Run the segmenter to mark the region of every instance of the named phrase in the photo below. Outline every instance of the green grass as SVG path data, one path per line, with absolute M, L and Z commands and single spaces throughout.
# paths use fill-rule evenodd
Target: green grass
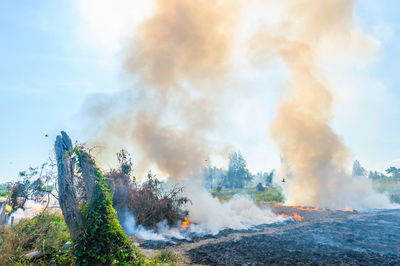
M 9 194 L 9 191 L 5 189 L 6 190 L 2 189 L 0 191 L 0 198 L 7 198 Z
M 256 202 L 261 202 L 259 201 L 265 202 L 276 203 L 285 201 L 284 200 L 284 198 L 282 194 L 278 189 L 272 188 L 268 190 L 263 192 L 254 191 L 249 193 L 250 195 Z
M 18 264 L 29 265 L 30 263 L 24 260 L 23 256 L 28 253 L 34 251 L 42 251 L 48 255 L 40 260 L 35 262 L 35 265 L 40 265 L 59 264 L 61 261 L 63 265 L 72 265 L 73 263 L 72 255 L 67 251 L 63 251 L 64 244 L 68 241 L 71 241 L 67 225 L 66 225 L 62 216 L 61 215 L 44 212 L 35 217 L 36 218 L 22 220 L 13 226 L 7 227 L 3 227 L 0 232 L 0 265 L 14 265 Z
M 213 196 L 218 198 L 221 201 L 226 201 L 232 198 L 234 195 L 239 194 L 247 195 L 255 201 L 258 202 L 268 202 L 272 203 L 283 202 L 284 198 L 282 194 L 279 189 L 270 187 L 269 187 L 264 191 L 256 191 L 258 190 L 254 188 L 236 189 L 223 189 L 219 192 L 215 190 L 211 192 Z
M 176 255 L 169 250 L 163 250 L 158 253 L 157 254 L 153 259 L 149 260 L 146 264 L 151 266 L 162 265 L 176 265 L 177 261 L 177 259 Z
M 64 246 L 66 242 L 71 241 L 68 229 L 62 215 L 55 214 L 44 212 L 33 218 L 22 220 L 13 226 L 5 227 L 0 227 L 0 265 L 75 265 L 76 259 L 73 253 L 73 246 L 68 250 L 64 250 Z M 138 265 L 147 265 L 151 266 L 162 265 L 177 265 L 177 256 L 169 250 L 162 250 L 153 259 L 145 259 L 138 263 Z M 34 261 L 27 261 L 23 256 L 33 251 L 42 251 L 48 255 Z M 130 264 L 120 264 L 123 265 L 132 265 Z

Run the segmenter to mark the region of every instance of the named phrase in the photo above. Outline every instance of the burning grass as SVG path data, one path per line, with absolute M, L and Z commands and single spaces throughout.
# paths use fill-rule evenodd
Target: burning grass
M 303 220 L 305 218 L 299 214 L 295 212 L 291 215 L 285 214 L 284 213 L 280 214 L 277 214 L 277 216 L 284 217 L 284 218 L 293 219 L 297 222 L 299 222 Z
M 298 206 L 291 206 L 292 208 L 304 211 L 327 211 L 327 209 L 325 208 L 310 207 Z
M 190 225 L 190 223 L 187 217 L 186 216 L 182 222 L 182 228 L 185 229 L 189 227 Z

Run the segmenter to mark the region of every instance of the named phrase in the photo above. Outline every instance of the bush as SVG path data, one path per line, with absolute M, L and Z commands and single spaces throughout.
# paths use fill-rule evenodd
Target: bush
M 131 195 L 130 209 L 134 211 L 135 219 L 137 223 L 151 229 L 157 229 L 156 227 L 159 222 L 166 220 L 168 225 L 171 226 L 178 224 L 178 222 L 183 220 L 186 215 L 187 217 L 187 212 L 181 210 L 180 207 L 189 201 L 184 197 L 178 197 L 183 188 L 174 187 L 167 193 L 163 193 L 160 188 L 160 182 L 150 174 L 148 176 L 148 180 Z
M 255 201 L 274 202 L 282 202 L 284 201 L 284 197 L 283 196 L 278 189 L 269 188 L 267 191 L 262 192 L 258 192 L 251 195 L 254 199 Z
M 260 192 L 264 192 L 265 191 L 265 187 L 261 184 L 263 183 L 258 183 L 256 187 L 257 191 Z
M 150 262 L 149 264 L 152 265 L 156 265 L 165 264 L 167 263 L 171 265 L 177 261 L 176 255 L 172 252 L 169 250 L 163 250 L 157 254 Z
M 123 220 L 125 214 L 129 213 L 133 215 L 137 224 L 147 228 L 157 230 L 157 224 L 165 220 L 169 226 L 174 226 L 184 219 L 187 213 L 180 208 L 189 201 L 186 197 L 181 197 L 182 188 L 175 186 L 168 191 L 164 193 L 161 187 L 161 182 L 150 173 L 146 182 L 139 186 L 135 183 L 135 178 L 131 178 L 132 164 L 128 154 L 123 150 L 117 154 L 120 165 L 118 169 L 114 169 L 107 173 L 105 175 L 113 188 L 113 206 L 117 211 L 120 219 Z
M 28 253 L 34 251 L 40 251 L 47 255 L 41 259 L 41 263 L 48 264 L 52 260 L 54 264 L 58 264 L 57 253 L 59 258 L 60 254 L 66 242 L 70 240 L 69 232 L 62 216 L 60 215 L 47 212 L 43 212 L 31 219 L 26 219 L 22 220 L 13 226 L 2 228 L 0 236 L 0 265 L 13 265 L 20 261 L 23 261 L 23 256 Z M 69 260 L 72 264 L 72 257 L 66 254 L 70 252 L 63 252 L 64 259 L 69 256 Z

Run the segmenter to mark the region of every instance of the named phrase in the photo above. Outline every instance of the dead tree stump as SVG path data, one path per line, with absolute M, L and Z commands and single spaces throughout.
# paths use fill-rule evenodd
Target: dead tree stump
M 0 202 L 0 225 L 2 225 L 6 223 L 7 222 L 6 209 L 6 204 L 7 204 L 5 200 L 4 202 Z
M 57 136 L 55 143 L 55 150 L 57 162 L 58 174 L 58 182 L 59 204 L 63 214 L 66 223 L 69 229 L 72 241 L 75 241 L 80 234 L 83 228 L 83 220 L 78 203 L 77 194 L 74 185 L 74 173 L 75 161 L 71 155 L 73 147 L 71 140 L 67 134 L 62 130 L 61 135 Z

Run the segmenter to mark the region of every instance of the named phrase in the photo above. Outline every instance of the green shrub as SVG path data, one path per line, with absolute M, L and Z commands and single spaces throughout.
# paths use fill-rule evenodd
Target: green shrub
M 70 238 L 68 229 L 62 216 L 60 215 L 47 212 L 43 212 L 31 219 L 26 219 L 22 220 L 13 226 L 5 227 L 1 228 L 0 241 L 0 265 L 13 265 L 23 261 L 23 256 L 28 253 L 34 251 L 40 251 L 47 254 L 42 260 L 45 264 L 49 264 L 49 261 L 53 259 L 55 263 L 53 264 L 58 264 L 53 256 L 62 249 L 67 241 L 71 241 Z
M 263 192 L 259 192 L 252 194 L 252 198 L 253 197 L 255 201 L 260 202 L 258 201 L 273 202 L 283 202 L 284 198 L 280 191 L 276 189 L 269 188 L 268 190 Z
M 147 263 L 150 265 L 175 265 L 175 264 L 177 261 L 176 255 L 171 251 L 169 250 L 162 250 L 151 260 Z

